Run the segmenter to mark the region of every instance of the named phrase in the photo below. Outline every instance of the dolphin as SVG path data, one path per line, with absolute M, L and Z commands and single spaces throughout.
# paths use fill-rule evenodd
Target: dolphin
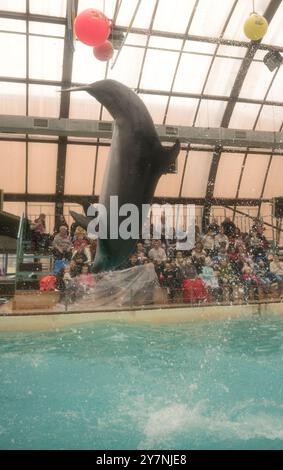
M 115 120 L 110 152 L 105 172 L 99 202 L 107 209 L 107 223 L 109 228 L 110 218 L 110 196 L 118 196 L 118 212 L 123 204 L 133 204 L 138 208 L 140 226 L 142 221 L 142 204 L 151 204 L 158 181 L 161 175 L 168 172 L 168 167 L 174 163 L 180 151 L 180 143 L 178 139 L 170 149 L 162 146 L 151 117 L 145 105 L 136 93 L 120 82 L 109 79 L 105 79 L 86 86 L 71 88 L 63 91 L 74 91 L 85 90 L 105 107 Z M 94 261 L 94 271 L 106 271 L 120 267 L 134 249 L 137 239 L 111 238 L 108 227 L 106 239 L 98 238 L 97 250 Z M 92 218 L 71 212 L 72 216 L 78 224 L 86 228 Z M 117 214 L 119 225 L 127 216 Z

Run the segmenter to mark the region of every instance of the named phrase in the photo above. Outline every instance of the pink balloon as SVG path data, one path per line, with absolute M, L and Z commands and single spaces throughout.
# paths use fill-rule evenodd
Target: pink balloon
M 94 55 L 98 60 L 103 61 L 107 61 L 111 59 L 114 53 L 114 51 L 112 43 L 109 41 L 107 41 L 105 42 L 99 46 L 94 47 L 93 50 Z
M 98 10 L 94 9 L 87 9 L 82 12 L 75 18 L 74 25 L 75 32 L 78 39 L 85 44 L 91 46 L 98 46 L 103 43 L 108 39 L 111 29 L 109 20 L 103 13 Z

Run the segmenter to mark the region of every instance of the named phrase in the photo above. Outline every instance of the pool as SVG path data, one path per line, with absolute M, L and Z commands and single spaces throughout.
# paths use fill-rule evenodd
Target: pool
M 89 325 L 56 331 L 24 333 L 0 333 L 1 363 L 0 367 L 1 379 L 0 449 L 194 449 L 283 449 L 283 322 L 276 316 L 264 317 L 254 315 L 247 319 L 233 319 L 209 322 L 208 320 L 166 325 L 130 324 L 123 322 L 97 322 Z

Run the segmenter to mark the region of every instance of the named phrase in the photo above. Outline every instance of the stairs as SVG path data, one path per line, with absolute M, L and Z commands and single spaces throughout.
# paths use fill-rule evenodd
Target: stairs
M 43 250 L 36 252 L 32 252 L 30 241 L 22 240 L 22 243 L 18 245 L 17 256 L 16 285 L 15 286 L 16 293 L 23 290 L 26 291 L 39 290 L 39 284 L 40 278 L 46 275 L 53 274 L 53 255 L 49 251 Z

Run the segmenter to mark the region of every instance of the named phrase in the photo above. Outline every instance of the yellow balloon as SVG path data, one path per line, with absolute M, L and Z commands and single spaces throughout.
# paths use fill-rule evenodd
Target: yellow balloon
M 265 34 L 267 31 L 268 27 L 268 23 L 266 19 L 262 16 L 256 13 L 251 13 L 250 17 L 245 21 L 244 28 L 244 32 L 247 37 L 251 40 L 257 40 L 262 39 Z

